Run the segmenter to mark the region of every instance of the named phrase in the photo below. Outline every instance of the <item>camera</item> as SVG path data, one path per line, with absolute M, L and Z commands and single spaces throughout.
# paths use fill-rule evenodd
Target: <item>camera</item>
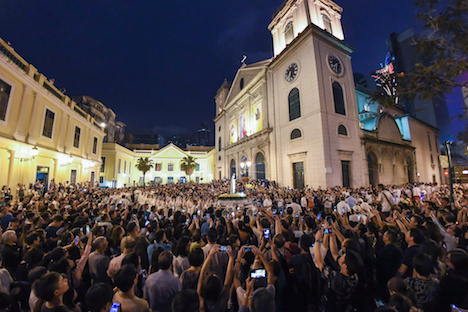
M 268 229 L 264 229 L 264 235 L 265 239 L 269 239 L 270 237 L 270 230 Z

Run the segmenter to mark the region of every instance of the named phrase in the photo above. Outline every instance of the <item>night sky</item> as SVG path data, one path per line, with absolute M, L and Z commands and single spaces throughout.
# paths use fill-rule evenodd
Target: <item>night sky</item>
M 127 124 L 127 131 L 155 130 L 173 134 L 181 132 L 193 133 L 202 122 L 212 125 L 215 112 L 214 95 L 225 79 L 232 81 L 243 55 L 247 55 L 247 64 L 272 57 L 272 38 L 267 28 L 273 14 L 284 0 L 199 0 L 195 1 L 139 0 L 85 0 L 71 1 L 43 0 L 39 1 L 23 0 L 3 0 L 0 7 L 0 37 L 11 44 L 19 54 L 48 78 L 53 78 L 57 87 L 66 89 L 66 95 L 88 95 L 100 101 L 117 114 L 117 119 Z M 385 40 L 391 32 L 401 32 L 410 27 L 415 27 L 414 9 L 409 0 L 336 0 L 344 8 L 342 20 L 346 41 L 355 48 L 353 55 L 353 71 L 367 74 L 378 68 L 383 61 L 387 50 Z M 451 109 L 451 115 L 458 113 L 457 109 Z M 461 106 L 461 102 L 449 106 Z

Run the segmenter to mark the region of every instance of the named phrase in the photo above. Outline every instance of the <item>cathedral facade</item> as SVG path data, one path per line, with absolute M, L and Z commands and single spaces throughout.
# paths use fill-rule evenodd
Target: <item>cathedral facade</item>
M 245 177 L 278 181 L 279 185 L 297 188 L 344 186 L 357 187 L 380 182 L 391 182 L 392 175 L 379 174 L 383 167 L 383 159 L 377 150 L 369 145 L 381 146 L 370 138 L 380 129 L 364 130 L 360 119 L 351 62 L 352 49 L 344 40 L 341 18 L 342 8 L 330 0 L 286 0 L 274 15 L 269 27 L 273 38 L 273 58 L 252 64 L 240 66 L 232 83 L 225 81 L 215 96 L 216 106 L 215 129 L 216 161 L 215 172 L 216 178 Z M 388 139 L 390 147 L 396 139 L 401 157 L 407 163 L 415 164 L 414 144 L 404 140 L 396 120 L 389 114 L 389 123 L 383 122 L 379 132 L 384 141 Z M 416 177 L 415 168 L 403 165 L 397 173 L 404 180 L 410 181 L 408 174 Z M 390 122 L 389 131 L 396 131 L 394 135 L 382 135 Z M 378 154 L 369 165 L 368 153 Z M 395 162 L 394 154 L 391 161 Z

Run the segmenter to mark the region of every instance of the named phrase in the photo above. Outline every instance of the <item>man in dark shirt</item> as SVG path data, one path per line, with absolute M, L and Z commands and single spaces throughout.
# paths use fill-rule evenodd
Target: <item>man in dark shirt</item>
M 179 279 L 173 275 L 170 269 L 172 265 L 173 257 L 171 252 L 167 251 L 163 251 L 158 257 L 158 261 L 160 270 L 148 276 L 143 289 L 144 297 L 149 303 L 150 307 L 152 311 L 171 312 L 171 304 L 175 295 L 182 290 L 182 285 Z
M 420 253 L 421 249 L 421 244 L 424 242 L 425 238 L 422 232 L 419 229 L 413 228 L 405 233 L 405 239 L 408 244 L 408 248 L 405 252 L 403 258 L 402 263 L 398 271 L 397 275 L 404 278 L 412 276 L 413 268 L 412 263 L 414 256 Z
M 442 278 L 440 286 L 441 290 L 440 298 L 442 307 L 441 308 L 442 311 L 452 311 L 451 304 L 453 304 L 458 308 L 468 310 L 468 253 L 462 249 L 454 249 L 447 254 L 447 264 L 448 268 L 446 276 Z
M 320 301 L 320 272 L 314 264 L 312 257 L 309 250 L 312 245 L 313 239 L 310 235 L 305 234 L 301 237 L 300 242 L 301 254 L 292 256 L 290 262 L 290 272 L 293 276 L 293 288 L 294 297 L 291 303 L 295 306 L 291 310 L 298 311 L 302 308 L 309 306 L 308 311 L 314 311 L 318 309 L 318 305 Z
M 339 264 L 339 271 L 336 271 L 324 263 L 321 250 L 323 234 L 323 230 L 319 230 L 316 234 L 316 241 L 314 247 L 314 261 L 317 267 L 322 273 L 322 277 L 325 282 L 325 289 L 323 293 L 322 301 L 326 311 L 333 312 L 348 312 L 352 311 L 352 304 L 351 300 L 357 289 L 358 283 L 358 277 L 357 273 L 363 268 L 363 260 L 359 254 L 351 250 L 347 250 L 344 255 L 339 256 L 336 240 L 336 233 L 326 235 L 324 239 L 329 239 L 329 246 L 332 257 Z
M 394 245 L 397 238 L 397 234 L 394 230 L 389 230 L 384 233 L 383 237 L 383 241 L 385 245 L 381 248 L 376 249 L 376 269 L 377 291 L 380 298 L 387 302 L 389 298 L 389 294 L 387 288 L 387 283 L 389 279 L 395 276 L 402 262 L 403 253 L 401 249 Z
M 8 210 L 6 207 L 2 207 L 0 211 L 1 221 L 0 219 L 0 224 L 3 229 L 7 229 L 8 226 L 10 222 L 13 218 L 13 216 Z
M 92 246 L 96 250 L 90 254 L 88 262 L 89 267 L 89 271 L 94 282 L 103 282 L 112 285 L 112 281 L 111 280 L 106 273 L 108 269 L 109 265 L 110 259 L 105 253 L 108 246 L 108 242 L 106 238 L 102 236 L 100 236 L 94 239 Z
M 55 215 L 53 218 L 51 223 L 45 228 L 46 234 L 46 245 L 49 251 L 50 250 L 51 250 L 56 246 L 58 238 L 57 231 L 59 230 L 63 223 L 63 216 L 59 215 Z
M 21 250 L 16 243 L 17 241 L 17 236 L 15 231 L 11 230 L 8 230 L 2 234 L 3 245 L 0 250 L 3 258 L 3 265 L 10 273 L 14 278 L 16 275 L 16 271 L 19 264 L 21 260 Z

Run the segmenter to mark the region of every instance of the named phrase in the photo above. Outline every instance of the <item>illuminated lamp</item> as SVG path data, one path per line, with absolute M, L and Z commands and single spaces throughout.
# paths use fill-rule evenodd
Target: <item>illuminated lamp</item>
M 33 159 L 38 155 L 39 151 L 37 147 L 38 146 L 34 146 L 31 151 L 31 155 Z

